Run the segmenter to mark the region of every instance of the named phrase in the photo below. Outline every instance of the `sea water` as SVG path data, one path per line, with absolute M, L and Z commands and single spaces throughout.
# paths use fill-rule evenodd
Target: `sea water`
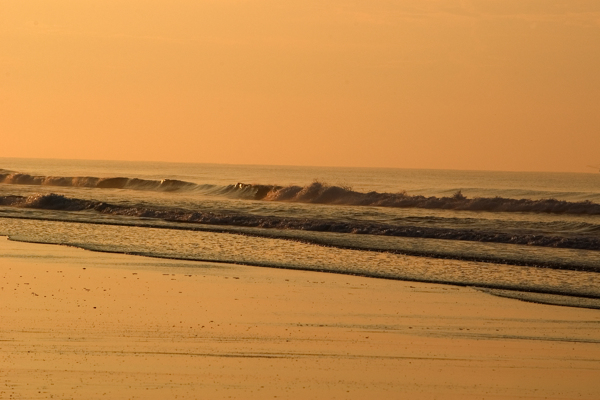
M 227 165 L 139 162 L 10 159 L 0 159 L 0 234 L 16 240 L 77 246 L 86 249 L 160 257 L 331 272 L 381 278 L 454 284 L 481 288 L 495 294 L 555 304 L 600 308 L 600 173 L 587 174 L 396 169 Z

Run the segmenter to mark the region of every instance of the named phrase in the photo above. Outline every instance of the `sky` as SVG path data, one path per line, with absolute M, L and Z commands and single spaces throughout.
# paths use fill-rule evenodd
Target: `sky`
M 454 169 L 481 170 L 595 172 L 585 166 L 600 163 L 600 1 L 596 0 L 189 0 L 0 0 L 0 157 L 169 161 L 174 162 Z

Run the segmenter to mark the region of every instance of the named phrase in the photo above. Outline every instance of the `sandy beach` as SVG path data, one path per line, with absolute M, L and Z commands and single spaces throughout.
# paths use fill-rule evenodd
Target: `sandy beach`
M 145 1 L 0 0 L 0 400 L 344 399 L 459 400 L 504 399 L 600 400 L 600 51 L 600 0 L 286 1 L 209 0 Z
M 91 252 L 75 248 L 15 242 L 0 237 L 0 399 L 214 399 L 314 398 L 364 399 L 368 398 L 445 399 L 600 399 L 600 311 L 536 304 L 495 297 L 470 288 L 375 279 L 332 274 L 194 262 L 187 262 Z

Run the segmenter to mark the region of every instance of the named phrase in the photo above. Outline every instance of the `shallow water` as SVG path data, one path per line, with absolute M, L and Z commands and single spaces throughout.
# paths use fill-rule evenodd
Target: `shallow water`
M 0 159 L 0 234 L 19 240 L 72 245 L 94 250 L 131 253 L 160 257 L 230 262 L 269 267 L 318 270 L 385 278 L 447 283 L 568 296 L 575 306 L 579 298 L 600 298 L 600 174 L 521 173 L 338 168 L 247 166 L 116 162 Z

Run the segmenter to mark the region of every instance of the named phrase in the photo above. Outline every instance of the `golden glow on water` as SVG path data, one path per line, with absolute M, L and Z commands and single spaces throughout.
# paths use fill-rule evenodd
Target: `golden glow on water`
M 406 256 L 397 254 L 342 249 L 286 240 L 221 233 L 157 229 L 128 226 L 94 225 L 87 224 L 0 218 L 0 229 L 3 234 L 8 234 L 18 239 L 36 242 L 72 245 L 92 250 L 207 261 L 227 262 L 259 266 L 333 272 L 386 278 L 467 285 L 548 293 L 556 293 L 600 297 L 600 274 L 577 271 L 557 270 L 465 261 Z
M 190 0 L 142 2 L 130 1 L 4 0 L 0 18 L 0 106 L 2 110 L 0 156 L 148 160 L 264 164 L 329 165 L 472 169 L 587 171 L 586 164 L 597 164 L 600 92 L 600 11 L 595 0 L 569 2 L 554 0 L 536 2 L 472 0 L 379 2 L 365 1 L 226 1 Z
M 0 215 L 9 218 L 66 221 L 82 223 L 139 226 L 190 231 L 242 233 L 265 238 L 283 238 L 336 247 L 390 252 L 467 261 L 472 260 L 526 266 L 541 266 L 570 270 L 597 271 L 600 264 L 598 229 L 599 223 L 600 175 L 583 174 L 339 168 L 244 166 L 169 163 L 4 159 L 0 159 L 4 171 L 0 171 Z M 264 183 L 289 185 L 276 191 L 303 194 L 300 198 L 285 196 L 278 199 L 257 198 L 259 187 L 272 187 Z M 204 257 L 192 248 L 183 246 L 168 257 Z M 25 237 L 36 236 L 35 226 L 28 224 L 10 233 Z M 339 186 L 320 186 L 310 182 L 315 176 Z M 369 273 L 379 273 L 379 268 L 365 259 L 364 269 Z M 401 200 L 385 207 L 376 206 L 385 198 Z M 461 189 L 465 197 L 457 203 L 453 195 Z M 264 265 L 268 257 L 263 260 L 256 253 L 253 263 Z M 306 259 L 298 268 L 319 264 Z M 259 185 L 235 185 L 240 182 L 254 182 Z M 82 239 L 77 243 L 85 247 L 87 241 Z M 396 194 L 404 189 L 411 195 Z M 325 188 L 323 193 L 312 189 Z

